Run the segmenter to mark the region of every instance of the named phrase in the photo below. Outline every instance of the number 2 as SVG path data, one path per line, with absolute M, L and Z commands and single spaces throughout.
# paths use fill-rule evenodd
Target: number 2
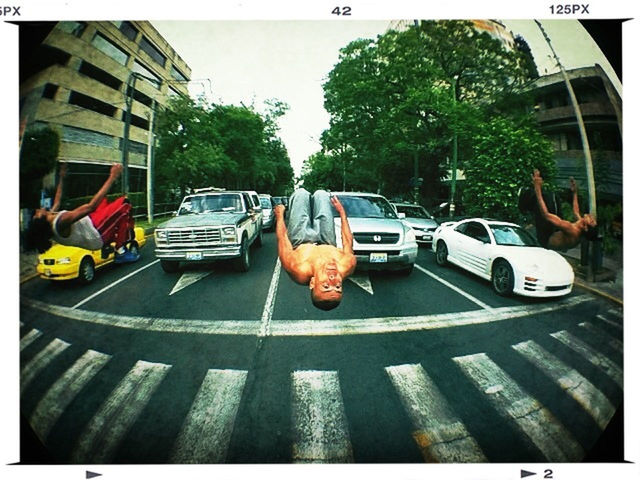
M 545 473 L 544 478 L 547 479 L 553 479 L 553 471 L 551 469 L 547 469 L 543 472 Z

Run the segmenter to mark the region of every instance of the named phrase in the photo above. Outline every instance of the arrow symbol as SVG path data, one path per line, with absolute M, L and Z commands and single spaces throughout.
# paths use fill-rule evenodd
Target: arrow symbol
M 175 285 L 169 295 L 172 295 L 177 292 L 183 289 L 204 278 L 212 273 L 210 270 L 205 272 L 194 272 L 184 273 Z
M 527 477 L 529 476 L 536 475 L 536 473 L 527 471 L 525 470 L 521 470 L 521 478 Z
M 97 477 L 103 475 L 101 474 L 88 471 L 86 471 L 86 479 L 89 479 Z
M 368 273 L 355 273 L 348 277 L 348 280 L 350 280 L 357 285 L 372 295 L 374 294 L 371 283 Z

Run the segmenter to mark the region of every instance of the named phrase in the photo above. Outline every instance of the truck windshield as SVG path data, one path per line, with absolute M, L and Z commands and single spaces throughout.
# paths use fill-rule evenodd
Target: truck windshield
M 186 197 L 183 201 L 177 214 L 180 215 L 198 214 L 216 212 L 243 212 L 241 196 L 237 194 L 210 194 L 208 195 L 198 195 Z

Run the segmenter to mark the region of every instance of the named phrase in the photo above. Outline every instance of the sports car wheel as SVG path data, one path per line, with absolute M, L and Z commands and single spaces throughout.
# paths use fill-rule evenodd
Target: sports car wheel
M 81 283 L 86 284 L 90 283 L 94 279 L 95 273 L 95 266 L 93 260 L 89 257 L 84 257 L 81 262 L 79 268 L 79 279 Z
M 436 261 L 438 265 L 443 266 L 447 265 L 448 261 L 447 259 L 448 255 L 448 250 L 445 243 L 443 241 L 439 241 L 436 248 Z
M 513 291 L 514 285 L 514 277 L 513 270 L 509 263 L 503 260 L 498 260 L 495 264 L 492 270 L 492 284 L 494 289 L 499 295 L 504 296 L 510 295 Z

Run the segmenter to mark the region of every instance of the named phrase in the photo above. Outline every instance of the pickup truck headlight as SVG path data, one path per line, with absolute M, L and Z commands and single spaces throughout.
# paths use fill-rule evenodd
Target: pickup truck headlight
M 59 258 L 56 262 L 58 264 L 70 264 L 71 262 L 71 261 L 70 257 L 61 257 L 63 258 Z
M 235 227 L 225 227 L 223 228 L 222 229 L 222 241 L 225 242 L 236 242 L 237 238 L 236 237 L 236 231 Z
M 155 233 L 156 239 L 159 240 L 163 241 L 167 239 L 166 238 L 167 235 L 165 230 L 156 230 Z

